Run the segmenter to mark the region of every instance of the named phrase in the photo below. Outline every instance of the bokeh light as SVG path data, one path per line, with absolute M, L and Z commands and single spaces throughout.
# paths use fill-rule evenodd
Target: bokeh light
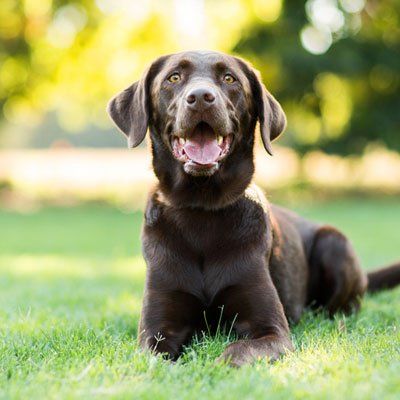
M 302 153 L 318 146 L 326 150 L 342 153 L 363 151 L 370 140 L 400 149 L 394 111 L 398 105 L 399 73 L 398 55 L 400 10 L 394 2 L 379 2 L 363 0 L 307 0 L 302 6 L 280 0 L 217 0 L 79 0 L 61 3 L 51 0 L 3 0 L 0 4 L 0 145 L 35 146 L 37 142 L 51 146 L 51 139 L 40 139 L 40 130 L 52 131 L 55 143 L 60 139 L 79 145 L 83 133 L 91 132 L 94 139 L 96 130 L 111 130 L 111 124 L 104 110 L 109 97 L 138 78 L 149 63 L 159 55 L 187 49 L 215 49 L 245 57 L 259 69 L 266 85 L 282 104 L 288 116 L 288 133 L 282 140 Z M 120 145 L 122 141 L 110 139 L 108 145 Z M 84 144 L 96 146 L 102 141 L 93 140 Z M 15 128 L 24 133 L 15 135 Z M 373 130 L 374 124 L 381 128 Z

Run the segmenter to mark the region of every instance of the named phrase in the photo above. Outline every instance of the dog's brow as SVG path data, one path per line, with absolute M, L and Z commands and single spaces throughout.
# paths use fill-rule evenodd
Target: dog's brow
M 193 65 L 193 64 L 190 60 L 186 59 L 183 59 L 179 61 L 178 66 L 181 68 L 185 68 L 192 67 Z
M 215 63 L 214 68 L 218 71 L 224 71 L 228 69 L 228 67 L 226 63 L 222 61 L 219 61 Z

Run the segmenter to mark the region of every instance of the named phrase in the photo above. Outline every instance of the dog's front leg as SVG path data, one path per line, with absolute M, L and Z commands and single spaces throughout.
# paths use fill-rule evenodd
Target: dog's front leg
M 140 324 L 139 325 L 139 343 L 142 348 L 146 349 L 158 354 L 162 354 L 171 359 L 175 360 L 179 355 L 182 349 L 182 346 L 190 340 L 194 329 L 194 314 L 199 313 L 198 308 L 200 307 L 197 300 L 190 294 L 178 291 L 159 290 L 146 288 Z
M 273 361 L 286 352 L 293 350 L 293 346 L 290 337 L 288 324 L 279 298 L 268 271 L 263 268 L 261 272 L 252 275 L 238 285 L 230 287 L 221 294 L 219 301 L 229 318 L 234 320 L 234 327 L 239 336 L 245 338 L 227 346 L 219 360 L 228 362 L 230 365 L 238 367 L 264 358 Z
M 145 224 L 143 234 L 143 250 L 147 266 L 146 283 L 138 335 L 141 348 L 165 355 L 169 358 L 175 359 L 179 356 L 183 345 L 189 341 L 195 328 L 197 315 L 201 315 L 202 307 L 197 297 L 192 294 L 196 283 L 200 280 L 194 276 L 197 268 L 192 268 L 195 259 L 188 250 L 184 251 L 180 240 L 173 234 L 169 224 L 163 218 L 163 205 L 157 200 L 157 196 L 153 195 L 148 202 L 145 215 Z

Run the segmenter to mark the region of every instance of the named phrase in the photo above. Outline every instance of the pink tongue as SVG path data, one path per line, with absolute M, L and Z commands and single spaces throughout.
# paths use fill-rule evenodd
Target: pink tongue
M 216 136 L 212 129 L 208 126 L 201 124 L 195 130 L 192 136 L 185 141 L 184 150 L 188 157 L 195 162 L 202 165 L 210 164 L 216 162 L 221 152 L 221 148 L 219 146 L 217 142 Z

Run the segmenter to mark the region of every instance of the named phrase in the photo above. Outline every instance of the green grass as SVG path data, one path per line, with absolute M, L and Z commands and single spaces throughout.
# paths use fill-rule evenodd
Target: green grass
M 138 351 L 136 341 L 136 328 L 140 311 L 145 266 L 140 254 L 141 213 L 127 214 L 105 206 L 86 206 L 69 209 L 46 209 L 27 215 L 0 211 L 0 397 L 28 399 L 69 398 L 218 399 L 277 399 L 300 398 L 357 399 L 397 399 L 400 391 L 400 289 L 366 297 L 360 314 L 346 318 L 339 316 L 333 321 L 308 313 L 292 331 L 297 351 L 272 365 L 263 362 L 237 370 L 214 364 L 229 339 L 223 337 L 202 339 L 194 342 L 179 361 L 174 364 Z M 400 201 L 348 200 L 297 207 L 304 215 L 339 226 L 349 235 L 367 268 L 400 258 Z

